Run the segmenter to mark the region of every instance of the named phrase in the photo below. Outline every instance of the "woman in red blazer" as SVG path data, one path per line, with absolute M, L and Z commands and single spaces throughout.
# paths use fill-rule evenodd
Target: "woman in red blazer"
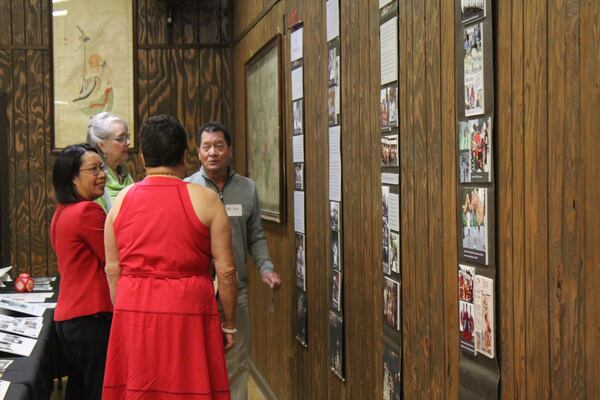
M 112 305 L 104 272 L 105 260 L 103 233 L 106 216 L 101 206 L 92 201 L 103 195 L 106 175 L 106 167 L 95 149 L 86 144 L 68 146 L 59 154 L 53 169 L 53 184 L 58 205 L 51 224 L 50 239 L 56 255 L 60 280 L 58 300 L 54 316 L 57 335 L 63 346 L 67 360 L 68 382 L 64 399 L 100 399 L 111 323 Z

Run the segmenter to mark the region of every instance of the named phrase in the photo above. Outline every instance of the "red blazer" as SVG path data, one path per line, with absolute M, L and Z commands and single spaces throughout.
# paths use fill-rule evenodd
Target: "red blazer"
M 60 284 L 57 305 L 54 315 L 55 321 L 62 321 L 103 312 L 112 312 L 113 308 L 104 269 L 105 263 L 104 240 L 104 225 L 106 216 L 100 205 L 91 201 L 81 201 L 76 203 L 64 205 L 59 203 L 51 223 L 50 234 L 51 243 L 57 256 L 58 269 L 60 276 Z

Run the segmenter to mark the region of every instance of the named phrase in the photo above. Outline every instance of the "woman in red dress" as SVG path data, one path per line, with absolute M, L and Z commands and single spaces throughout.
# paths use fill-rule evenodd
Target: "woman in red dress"
M 168 116 L 157 116 L 147 120 L 141 128 L 141 149 L 145 163 L 147 176 L 144 180 L 125 189 L 120 193 L 107 217 L 105 226 L 106 270 L 114 311 L 103 390 L 103 399 L 185 400 L 230 399 L 229 388 L 224 354 L 233 344 L 236 290 L 236 276 L 231 246 L 231 231 L 225 209 L 217 195 L 208 189 L 182 181 L 185 171 L 184 156 L 187 145 L 187 134 L 177 120 Z M 219 283 L 219 295 L 225 318 L 221 323 L 209 270 L 213 258 Z

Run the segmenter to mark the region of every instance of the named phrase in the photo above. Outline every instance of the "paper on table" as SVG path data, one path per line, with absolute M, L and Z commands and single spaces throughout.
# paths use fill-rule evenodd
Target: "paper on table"
M 19 301 L 9 300 L 11 299 L 0 298 L 0 308 L 2 308 L 27 314 L 37 316 L 43 316 L 46 308 L 40 305 L 47 303 L 35 303 L 35 304 Z
M 15 334 L 21 335 L 33 338 L 37 338 L 38 337 L 43 325 L 43 317 L 33 317 L 19 318 L 0 314 L 0 330 Z
M 14 266 L 7 266 L 9 267 L 0 268 L 0 281 L 5 282 L 11 282 L 12 280 L 12 279 L 8 273 L 13 267 Z
M 30 356 L 33 349 L 38 340 L 32 339 L 7 333 L 0 332 L 0 351 L 25 356 Z
M 10 381 L 0 380 L 0 399 L 4 399 L 10 385 Z
M 0 299 L 4 299 L 32 303 L 43 303 L 46 299 L 50 298 L 55 294 L 50 292 L 38 293 L 27 293 L 8 293 L 0 294 Z

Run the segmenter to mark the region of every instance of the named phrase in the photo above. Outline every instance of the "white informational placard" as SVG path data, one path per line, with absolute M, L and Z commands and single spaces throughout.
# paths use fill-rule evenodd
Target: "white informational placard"
M 0 380 L 0 400 L 3 399 L 4 399 L 10 385 L 10 381 Z
M 292 83 L 291 81 L 292 93 L 292 100 L 296 100 L 303 97 L 303 67 L 301 66 L 291 71 L 291 77 Z
M 392 2 L 394 0 L 379 0 L 379 8 L 383 8 L 386 5 Z
M 327 40 L 328 42 L 335 38 L 339 36 L 339 0 L 327 0 L 326 8 L 327 16 Z
M 30 356 L 32 351 L 36 344 L 37 340 L 7 333 L 0 332 L 0 351 L 13 354 L 24 356 Z
M 293 136 L 293 162 L 295 163 L 300 162 L 304 162 L 304 135 L 296 135 L 298 136 Z
M 291 62 L 292 62 L 303 57 L 303 28 L 300 28 L 295 31 L 291 33 L 290 38 L 291 43 L 290 44 L 290 50 Z
M 337 126 L 333 126 L 329 128 L 329 199 L 336 201 L 341 202 L 341 181 L 342 171 L 340 145 L 340 137 L 341 129 L 339 125 Z
M 33 338 L 37 338 L 38 337 L 43 325 L 43 317 L 30 317 L 22 318 L 9 316 L 0 314 L 0 331 L 4 331 L 9 333 L 21 335 Z
M 42 316 L 47 308 L 40 306 L 45 303 L 30 303 L 19 301 L 9 300 L 11 299 L 0 298 L 0 308 L 23 313 L 36 316 Z
M 399 174 L 395 173 L 382 173 L 381 176 L 382 184 L 394 185 L 398 185 L 399 183 Z
M 381 84 L 384 85 L 398 80 L 398 17 L 394 17 L 380 25 L 380 32 L 381 80 Z
M 390 193 L 389 196 L 388 210 L 389 222 L 389 226 L 388 224 L 390 230 L 399 231 L 399 194 Z
M 38 293 L 30 293 L 24 292 L 22 293 L 8 293 L 0 294 L 0 299 L 4 299 L 32 303 L 43 303 L 46 299 L 50 298 L 55 294 L 50 292 Z
M 294 231 L 301 233 L 305 233 L 305 228 L 304 223 L 305 219 L 304 206 L 304 191 L 294 191 Z

